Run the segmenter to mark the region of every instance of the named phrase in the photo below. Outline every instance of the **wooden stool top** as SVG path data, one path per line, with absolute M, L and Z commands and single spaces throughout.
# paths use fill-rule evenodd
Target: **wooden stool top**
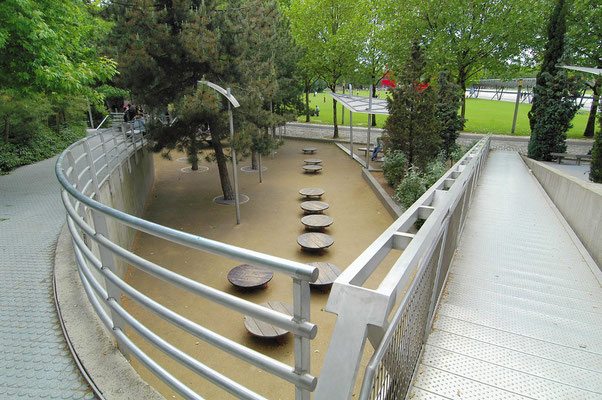
M 325 202 L 319 201 L 305 201 L 300 204 L 301 209 L 310 214 L 314 214 L 321 213 L 325 210 L 329 208 L 329 204 Z
M 302 150 L 304 154 L 312 154 L 316 152 L 317 148 L 313 147 L 305 147 L 307 148 L 303 148 Z
M 321 229 L 325 228 L 329 226 L 334 222 L 333 218 L 323 214 L 313 214 L 302 217 L 301 221 L 307 228 L 314 229 Z
M 313 158 L 311 159 L 306 159 L 304 160 L 305 164 L 310 164 L 310 165 L 314 164 L 318 164 L 322 163 L 322 161 L 321 159 Z
M 341 270 L 333 264 L 325 262 L 314 262 L 307 264 L 316 267 L 319 269 L 319 274 L 318 278 L 314 283 L 310 282 L 310 286 L 320 287 L 324 286 L 331 285 L 341 273 Z
M 265 286 L 273 277 L 273 272 L 263 268 L 247 264 L 242 264 L 229 271 L 227 277 L 231 284 L 239 288 L 251 289 Z
M 303 168 L 305 172 L 315 173 L 320 171 L 322 170 L 322 166 L 318 165 L 304 165 Z
M 264 338 L 277 338 L 290 332 L 284 329 L 267 323 L 259 319 L 248 316 L 244 316 L 244 324 L 246 329 L 253 335 Z M 293 316 L 293 307 L 286 303 L 275 301 L 259 304 L 262 306 L 288 315 Z
M 334 242 L 332 237 L 323 233 L 311 232 L 300 235 L 297 240 L 298 244 L 305 250 L 319 250 L 327 248 L 331 246 Z
M 299 192 L 302 196 L 309 197 L 320 197 L 325 193 L 324 189 L 318 188 L 302 188 Z

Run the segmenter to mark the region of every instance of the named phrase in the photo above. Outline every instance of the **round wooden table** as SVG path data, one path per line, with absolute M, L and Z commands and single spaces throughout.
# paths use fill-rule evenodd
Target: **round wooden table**
M 329 208 L 329 204 L 325 202 L 319 201 L 305 201 L 300 204 L 301 209 L 305 211 L 308 214 L 320 214 L 325 210 Z
M 301 221 L 308 229 L 312 229 L 321 230 L 329 226 L 334 222 L 333 218 L 323 214 L 312 214 L 302 217 Z
M 298 192 L 303 196 L 304 196 L 308 198 L 313 197 L 320 197 L 325 193 L 324 189 L 318 188 L 303 188 Z
M 304 154 L 312 154 L 316 152 L 317 148 L 313 147 L 305 147 L 307 148 L 303 148 L 302 150 Z
M 308 264 L 312 266 L 317 267 L 319 271 L 318 279 L 314 283 L 310 282 L 310 286 L 322 289 L 326 289 L 330 287 L 333 283 L 336 278 L 341 274 L 341 270 L 333 264 L 325 262 L 313 262 Z
M 267 286 L 268 282 L 273 278 L 273 272 L 263 268 L 247 264 L 242 264 L 229 271 L 227 277 L 231 284 L 238 288 L 245 289 L 254 289 Z
M 318 165 L 305 165 L 303 166 L 304 172 L 311 173 L 316 173 L 322 170 L 322 166 Z
M 244 324 L 246 329 L 253 335 L 263 338 L 272 338 L 277 339 L 290 332 L 284 329 L 267 323 L 259 319 L 248 316 L 244 316 Z M 293 307 L 286 303 L 275 301 L 259 304 L 262 306 L 288 315 L 293 316 Z
M 297 241 L 301 248 L 305 250 L 316 251 L 322 250 L 329 247 L 333 245 L 334 241 L 332 237 L 323 233 L 312 232 L 303 234 L 298 237 Z
M 306 159 L 304 160 L 305 164 L 310 165 L 316 165 L 322 163 L 322 161 L 321 159 L 313 158 L 311 159 Z

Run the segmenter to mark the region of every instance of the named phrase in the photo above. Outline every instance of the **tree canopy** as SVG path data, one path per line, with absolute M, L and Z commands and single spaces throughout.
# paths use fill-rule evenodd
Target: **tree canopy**
M 0 86 L 3 90 L 23 95 L 37 92 L 70 94 L 79 93 L 92 94 L 91 85 L 110 78 L 116 73 L 115 62 L 98 54 L 95 40 L 107 32 L 108 26 L 104 21 L 92 15 L 88 7 L 84 2 L 73 0 L 46 0 L 30 1 L 6 0 L 0 3 L 0 81 Z

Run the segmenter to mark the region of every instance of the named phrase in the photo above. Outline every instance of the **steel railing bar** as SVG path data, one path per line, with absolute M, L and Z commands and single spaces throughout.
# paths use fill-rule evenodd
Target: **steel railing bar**
M 106 268 L 102 268 L 100 261 L 96 258 L 77 234 L 74 220 L 70 218 L 68 222 L 70 231 L 77 246 L 91 262 L 94 267 L 99 270 L 102 274 L 131 298 L 144 307 L 178 327 L 187 332 L 212 345 L 247 362 L 308 390 L 313 390 L 316 383 L 316 378 L 308 374 L 297 374 L 291 366 L 264 355 L 228 339 L 183 317 L 175 312 L 151 299 L 130 286 Z

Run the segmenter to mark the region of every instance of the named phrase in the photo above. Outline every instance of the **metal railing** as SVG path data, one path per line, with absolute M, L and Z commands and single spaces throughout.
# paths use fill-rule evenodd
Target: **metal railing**
M 241 248 L 168 228 L 111 208 L 99 201 L 104 185 L 110 185 L 110 178 L 118 170 L 122 182 L 125 168 L 132 172 L 132 162 L 138 162 L 139 153 L 143 151 L 146 141 L 140 132 L 132 131 L 130 135 L 105 133 L 83 139 L 73 144 L 60 155 L 56 164 L 56 175 L 62 187 L 62 198 L 67 214 L 67 222 L 71 234 L 79 274 L 90 302 L 103 323 L 114 336 L 121 351 L 127 356 L 132 355 L 159 378 L 185 398 L 200 399 L 200 395 L 163 368 L 126 335 L 126 328 L 130 328 L 155 347 L 198 375 L 238 398 L 247 399 L 263 399 L 260 395 L 210 368 L 162 338 L 140 322 L 121 305 L 121 296 L 124 295 L 178 328 L 191 334 L 217 348 L 285 380 L 295 385 L 295 399 L 308 400 L 318 381 L 310 373 L 310 340 L 316 336 L 317 326 L 310 322 L 310 283 L 317 279 L 318 269 L 308 265 Z M 113 222 L 190 248 L 269 269 L 292 277 L 294 306 L 293 316 L 280 313 L 210 287 L 180 275 L 137 255 L 115 243 L 109 235 L 108 219 Z M 295 365 L 290 366 L 226 338 L 196 323 L 158 303 L 129 285 L 117 272 L 116 260 L 120 260 L 167 283 L 237 312 L 254 317 L 294 333 Z
M 363 375 L 359 399 L 401 399 L 405 397 L 426 338 L 429 332 L 442 291 L 479 175 L 488 155 L 490 136 L 481 140 L 378 238 L 338 277 L 333 286 L 326 310 L 338 314 L 337 320 L 315 394 L 314 399 L 351 399 L 366 341 L 368 338 L 375 350 Z M 362 286 L 392 250 L 403 251 L 376 290 Z M 417 232 L 414 226 L 417 220 L 425 220 Z

